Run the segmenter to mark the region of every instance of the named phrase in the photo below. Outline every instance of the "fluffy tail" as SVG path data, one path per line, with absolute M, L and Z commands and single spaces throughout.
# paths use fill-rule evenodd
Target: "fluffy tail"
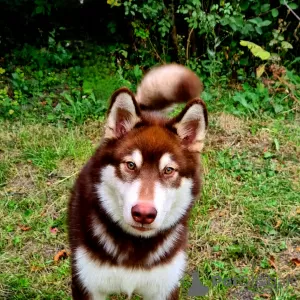
M 141 82 L 137 89 L 136 99 L 142 110 L 151 110 L 153 111 L 162 110 L 171 106 L 174 104 L 186 102 L 194 98 L 199 97 L 203 89 L 202 83 L 195 73 L 182 65 L 174 64 L 169 64 L 153 68 L 147 73 Z

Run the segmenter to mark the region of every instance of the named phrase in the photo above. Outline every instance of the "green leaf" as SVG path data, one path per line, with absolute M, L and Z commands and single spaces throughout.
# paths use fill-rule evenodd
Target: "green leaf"
M 261 6 L 261 12 L 265 12 L 269 10 L 270 8 L 270 4 L 265 4 Z
M 259 17 L 255 17 L 257 18 L 250 19 L 248 22 L 252 23 L 258 26 L 260 26 L 261 22 L 262 24 L 262 19 Z
M 273 8 L 271 12 L 273 17 L 276 18 L 279 14 L 279 13 L 278 9 L 274 8 L 274 10 Z
M 55 119 L 55 115 L 51 114 L 48 114 L 47 117 L 48 120 L 51 121 Z
M 274 141 L 274 143 L 276 151 L 279 151 L 280 147 L 279 142 L 277 138 L 275 138 Z
M 126 59 L 128 55 L 128 52 L 124 50 L 121 50 L 119 51 L 121 55 L 122 54 Z
M 254 43 L 246 41 L 241 40 L 240 42 L 241 46 L 246 46 L 251 51 L 253 55 L 262 59 L 263 60 L 268 60 L 270 57 L 270 53 Z
M 239 62 L 241 66 L 245 66 L 249 64 L 249 62 L 248 57 L 244 58 L 241 58 Z
M 279 233 L 275 230 L 273 229 L 269 231 L 269 235 L 276 235 Z
M 229 25 L 233 31 L 237 31 L 237 27 L 235 23 L 229 23 Z
M 269 26 L 272 22 L 268 20 L 267 20 L 263 21 L 263 22 L 259 24 L 260 27 Z
M 133 69 L 135 77 L 137 78 L 141 78 L 142 74 L 142 70 L 140 69 L 139 65 L 135 65 L 134 69 Z
M 275 104 L 274 106 L 274 110 L 276 114 L 281 112 L 282 110 L 283 112 L 283 108 L 284 109 L 282 105 L 278 104 Z
M 250 4 L 249 1 L 245 1 L 241 3 L 240 2 L 240 6 L 242 10 L 247 10 Z
M 288 4 L 290 8 L 294 10 L 298 8 L 298 4 L 294 3 L 290 3 Z
M 282 41 L 281 44 L 282 48 L 285 49 L 293 49 L 293 46 L 289 43 L 285 41 Z
M 264 158 L 266 159 L 274 157 L 274 153 L 273 155 L 272 153 L 267 151 L 267 152 L 264 153 Z
M 36 11 L 35 9 L 36 14 L 44 14 L 45 12 L 45 11 L 43 6 L 40 6 L 36 7 Z
M 263 33 L 261 28 L 259 27 L 255 27 L 256 32 L 261 35 Z

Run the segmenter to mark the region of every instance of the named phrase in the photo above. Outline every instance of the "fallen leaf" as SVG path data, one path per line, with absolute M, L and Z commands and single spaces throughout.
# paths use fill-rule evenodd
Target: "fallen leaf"
M 42 267 L 37 266 L 31 266 L 31 272 L 36 272 L 42 269 L 40 268 Z
M 257 78 L 260 78 L 265 71 L 265 65 L 260 65 L 256 70 L 256 74 Z
M 298 267 L 300 266 L 300 259 L 298 258 L 294 258 L 290 260 L 292 261 L 291 262 L 295 264 L 297 268 Z
M 276 228 L 281 227 L 279 226 L 283 223 L 282 222 L 281 220 L 277 220 L 276 224 L 274 228 Z
M 296 209 L 296 213 L 299 214 L 300 214 L 300 207 L 299 207 Z
M 274 256 L 270 256 L 269 263 L 277 272 L 277 267 L 275 263 L 275 257 Z
M 265 294 L 262 294 L 259 296 L 267 299 L 270 299 L 271 297 L 271 295 L 269 294 L 263 293 Z
M 296 250 L 298 252 L 300 252 L 300 247 L 297 247 Z
M 60 251 L 54 256 L 54 261 L 57 262 L 61 259 L 64 259 L 68 257 L 70 253 L 66 250 L 64 249 Z
M 227 213 L 224 211 L 220 211 L 219 213 L 219 217 L 221 217 L 225 215 Z
M 19 225 L 19 228 L 23 231 L 28 231 L 32 228 L 31 227 L 23 225 Z
M 53 234 L 55 234 L 59 232 L 58 228 L 56 227 L 50 227 L 50 232 Z

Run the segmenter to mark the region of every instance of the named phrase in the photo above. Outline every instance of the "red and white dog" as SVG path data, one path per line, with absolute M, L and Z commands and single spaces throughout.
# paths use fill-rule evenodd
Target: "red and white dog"
M 81 172 L 74 187 L 69 206 L 69 233 L 72 256 L 72 291 L 73 299 L 104 300 L 109 294 L 124 293 L 130 298 L 133 293 L 139 294 L 146 300 L 172 300 L 179 299 L 179 282 L 185 270 L 186 258 L 185 249 L 187 242 L 187 222 L 189 213 L 201 189 L 199 153 L 203 147 L 207 126 L 207 112 L 204 102 L 198 98 L 202 88 L 201 82 L 193 72 L 180 65 L 172 64 L 155 68 L 146 75 L 138 88 L 136 96 L 126 88 L 119 89 L 112 96 L 103 140 L 100 146 Z M 171 119 L 159 113 L 173 104 L 181 102 L 188 102 L 185 108 L 175 117 Z

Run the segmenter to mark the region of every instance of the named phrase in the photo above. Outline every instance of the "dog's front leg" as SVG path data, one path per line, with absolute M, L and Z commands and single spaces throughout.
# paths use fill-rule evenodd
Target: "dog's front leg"
M 108 295 L 101 293 L 94 293 L 91 299 L 92 300 L 106 300 Z
M 72 299 L 75 300 L 93 300 L 92 296 L 87 292 L 83 290 L 79 284 L 74 280 L 74 283 L 73 281 L 71 286 L 72 292 Z
M 174 289 L 169 295 L 167 299 L 168 300 L 179 300 L 179 291 L 180 291 L 178 287 Z
M 90 293 L 80 287 L 81 286 L 75 283 L 72 283 L 72 299 L 75 300 L 106 300 L 107 295 L 103 293 L 99 292 L 90 292 Z

